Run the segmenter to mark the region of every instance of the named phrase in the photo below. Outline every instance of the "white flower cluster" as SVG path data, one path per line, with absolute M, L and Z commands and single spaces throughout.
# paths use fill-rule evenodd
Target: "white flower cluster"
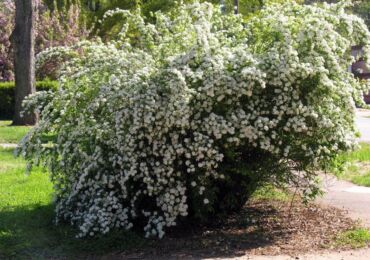
M 140 16 L 126 12 L 119 12 L 129 18 L 123 28 L 120 40 L 108 43 L 96 42 L 85 42 L 69 50 L 77 50 L 78 54 L 65 65 L 60 78 L 60 89 L 43 109 L 40 123 L 23 141 L 19 152 L 35 163 L 44 162 L 50 169 L 56 193 L 57 216 L 59 220 L 67 220 L 79 227 L 81 236 L 105 233 L 114 228 L 129 229 L 145 220 L 144 229 L 147 236 L 163 237 L 166 228 L 173 226 L 182 218 L 197 210 L 211 210 L 219 203 L 212 192 L 214 180 L 227 182 L 230 177 L 223 171 L 226 161 L 237 158 L 234 164 L 256 162 L 274 177 L 275 167 L 265 163 L 267 159 L 289 172 L 293 161 L 296 169 L 310 172 L 335 156 L 336 152 L 352 148 L 355 138 L 354 119 L 354 101 L 359 100 L 368 83 L 357 80 L 346 70 L 351 63 L 350 46 L 356 44 L 369 45 L 370 34 L 361 20 L 344 12 L 345 3 L 320 7 L 288 4 L 268 6 L 244 25 L 240 16 L 224 16 L 209 4 L 195 4 L 181 7 L 174 15 L 157 14 L 156 25 L 146 24 Z M 261 161 L 248 161 L 247 154 L 265 154 Z M 46 134 L 54 138 L 52 146 L 41 145 Z M 136 29 L 137 35 L 132 39 L 125 33 Z M 44 56 L 53 56 L 53 50 L 49 50 Z

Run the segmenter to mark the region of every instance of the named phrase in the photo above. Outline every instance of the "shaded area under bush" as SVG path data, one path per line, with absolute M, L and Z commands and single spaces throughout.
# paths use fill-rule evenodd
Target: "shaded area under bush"
M 347 245 L 334 244 L 337 235 L 344 231 L 349 230 L 356 224 L 345 216 L 342 211 L 331 208 L 325 208 L 312 204 L 306 207 L 299 201 L 295 201 L 292 208 L 289 200 L 276 200 L 254 199 L 245 206 L 240 214 L 234 214 L 225 219 L 217 221 L 208 226 L 200 225 L 184 225 L 170 229 L 165 239 L 144 239 L 141 234 L 135 232 L 115 231 L 92 238 L 78 239 L 74 238 L 75 230 L 68 225 L 61 225 L 55 226 L 53 222 L 54 214 L 52 205 L 31 205 L 0 211 L 0 257 L 17 257 L 65 259 L 71 257 L 85 258 L 102 256 L 115 258 L 156 259 L 205 257 L 233 257 L 247 254 L 260 255 L 295 254 L 316 251 L 320 249 L 334 246 L 347 249 Z

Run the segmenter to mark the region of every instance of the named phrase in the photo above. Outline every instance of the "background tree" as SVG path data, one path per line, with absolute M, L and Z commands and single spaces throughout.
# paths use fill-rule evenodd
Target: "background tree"
M 0 2 L 0 81 L 9 81 L 14 79 L 13 66 L 13 62 L 11 44 L 9 37 L 13 31 L 14 23 L 14 17 L 15 7 L 13 2 L 9 0 L 4 0 L 6 1 Z
M 36 11 L 36 5 L 35 1 L 16 0 L 15 3 L 16 8 L 15 23 L 15 27 L 11 37 L 13 43 L 14 51 L 15 92 L 15 112 L 13 120 L 13 125 L 34 125 L 37 121 L 37 115 L 34 113 L 25 114 L 21 117 L 22 107 L 22 103 L 25 97 L 35 92 L 35 68 L 34 45 L 35 38 L 34 31 L 34 14 Z
M 84 12 L 81 8 L 81 4 L 76 1 L 76 3 L 72 3 L 68 6 L 54 8 L 40 2 L 37 7 L 37 13 L 34 18 L 34 30 L 35 40 L 34 51 L 36 56 L 44 50 L 51 47 L 66 46 L 72 45 L 79 41 L 86 39 L 90 36 L 91 30 L 86 26 Z M 10 38 L 11 33 L 14 29 L 15 15 L 15 5 L 13 0 L 6 0 L 0 3 L 0 81 L 14 81 L 14 54 Z M 55 59 L 50 62 L 40 67 L 36 67 L 36 80 L 41 80 L 48 79 L 55 80 L 57 77 L 57 72 L 58 64 L 60 63 L 58 59 Z

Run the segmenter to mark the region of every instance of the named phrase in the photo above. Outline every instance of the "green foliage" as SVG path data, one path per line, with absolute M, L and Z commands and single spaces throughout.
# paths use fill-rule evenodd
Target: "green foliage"
M 85 9 L 90 25 L 94 25 L 96 31 L 101 37 L 106 38 L 115 33 L 115 29 L 121 25 L 124 21 L 119 17 L 114 17 L 102 24 L 96 21 L 103 19 L 103 15 L 109 10 L 113 10 L 117 8 L 132 11 L 140 8 L 141 13 L 146 20 L 155 23 L 155 18 L 152 14 L 155 12 L 160 11 L 166 13 L 177 8 L 181 2 L 187 4 L 196 2 L 196 0 L 184 0 L 180 1 L 172 0 L 137 0 L 133 1 L 129 0 L 105 0 L 97 1 L 93 0 L 81 1 Z M 266 1 L 262 0 L 239 0 L 239 13 L 245 16 L 249 16 L 263 7 Z M 234 7 L 234 0 L 225 0 L 225 13 L 233 13 Z M 220 0 L 201 0 L 198 2 L 208 2 L 213 4 L 219 8 Z M 270 0 L 269 2 L 284 2 L 281 0 Z
M 152 14 L 159 11 L 166 13 L 177 8 L 181 3 L 188 4 L 196 2 L 198 0 L 43 0 L 51 10 L 57 9 L 60 10 L 68 10 L 68 8 L 74 4 L 81 6 L 83 13 L 83 21 L 86 20 L 89 26 L 94 28 L 93 34 L 97 34 L 104 39 L 108 39 L 117 32 L 117 30 L 124 21 L 118 16 L 112 18 L 102 24 L 97 21 L 102 20 L 104 15 L 107 11 L 114 10 L 117 8 L 132 11 L 140 9 L 142 14 L 146 21 L 155 22 L 155 18 Z M 239 0 L 239 13 L 247 18 L 259 11 L 262 7 L 268 3 L 282 3 L 287 2 L 284 0 Z M 225 7 L 225 13 L 234 13 L 234 0 L 224 0 Z M 208 2 L 220 8 L 221 0 L 199 0 L 199 2 Z M 302 0 L 288 0 L 294 2 L 302 2 Z
M 361 1 L 356 1 L 356 3 L 353 8 L 353 12 L 356 14 L 360 15 L 365 21 L 367 24 L 369 28 L 370 26 L 370 1 L 366 0 L 359 0 Z
M 42 1 L 51 11 L 67 9 L 73 5 L 78 4 L 83 1 L 77 0 L 42 0 Z
M 5 119 L 12 119 L 14 111 L 14 91 L 15 87 L 14 82 L 0 82 L 0 119 L 4 120 Z M 40 81 L 36 82 L 36 87 L 37 91 L 46 91 L 50 90 L 54 91 L 57 89 L 58 83 L 55 81 L 51 81 L 45 80 L 47 81 Z

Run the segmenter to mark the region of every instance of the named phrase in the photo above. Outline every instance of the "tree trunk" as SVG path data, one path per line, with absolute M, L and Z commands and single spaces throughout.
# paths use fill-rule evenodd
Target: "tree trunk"
M 38 116 L 34 113 L 25 113 L 21 118 L 22 104 L 24 98 L 30 94 L 35 93 L 35 68 L 34 45 L 34 14 L 36 11 L 36 5 L 34 0 L 15 0 L 16 9 L 15 24 L 15 28 L 11 36 L 11 39 L 13 43 L 14 51 L 14 61 L 15 83 L 15 112 L 13 120 L 13 125 L 33 125 L 37 122 Z
M 239 12 L 239 0 L 234 0 L 234 14 L 238 14 Z

